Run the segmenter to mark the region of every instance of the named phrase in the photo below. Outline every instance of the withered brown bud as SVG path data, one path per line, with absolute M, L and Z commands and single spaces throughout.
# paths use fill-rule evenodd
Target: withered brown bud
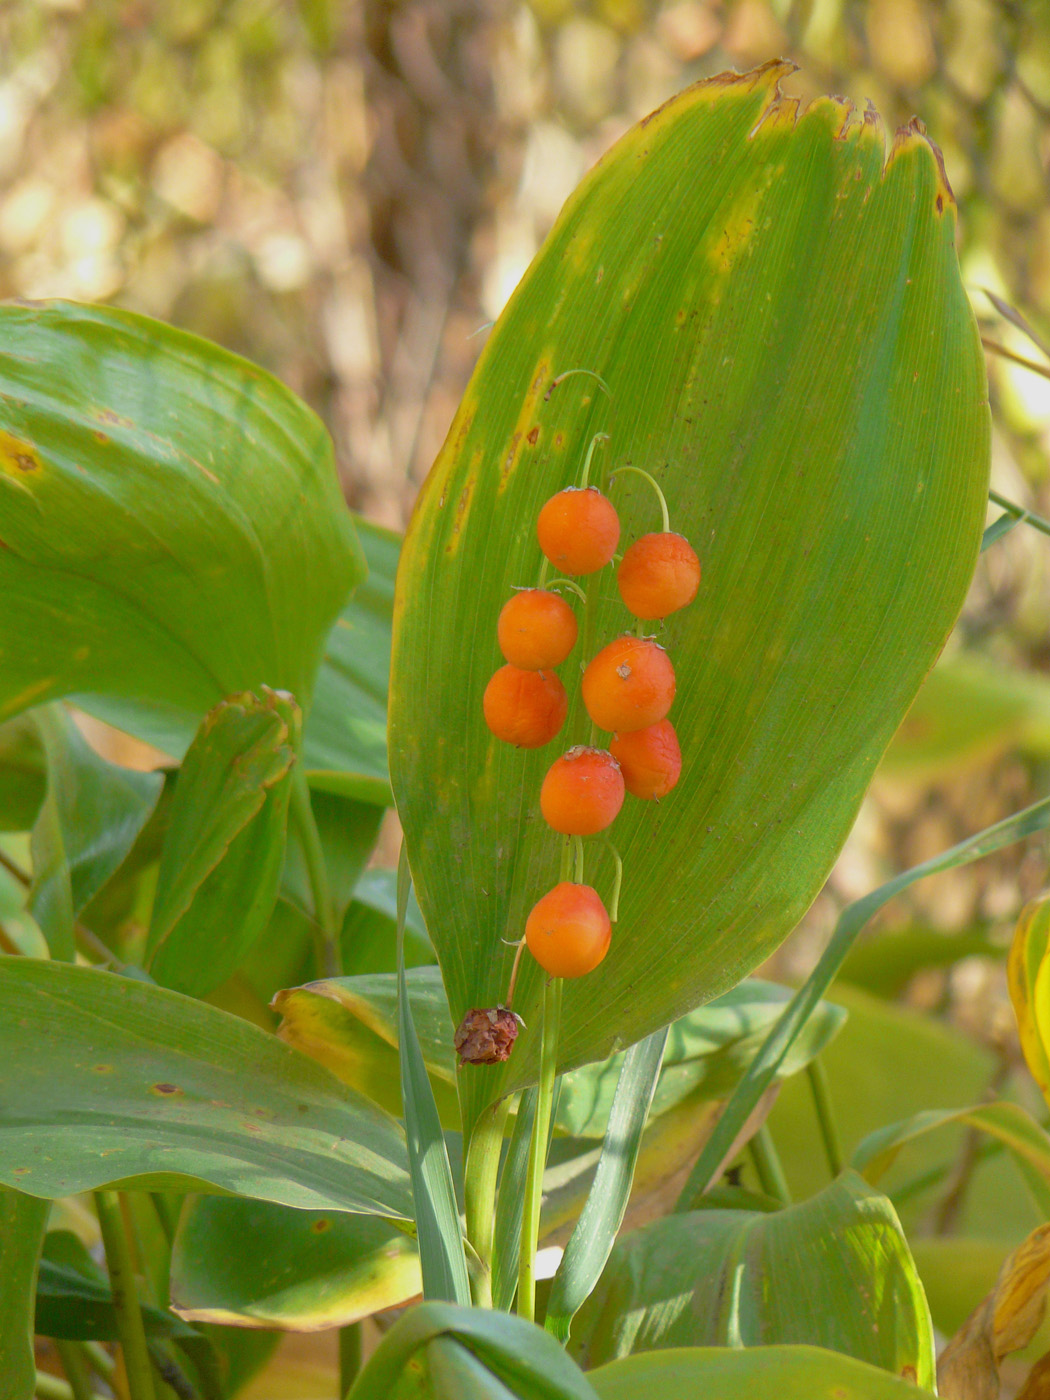
M 502 1006 L 491 1008 L 474 1008 L 467 1012 L 454 1034 L 454 1046 L 460 1058 L 460 1068 L 467 1064 L 498 1064 L 509 1058 L 522 1023 L 516 1013 Z

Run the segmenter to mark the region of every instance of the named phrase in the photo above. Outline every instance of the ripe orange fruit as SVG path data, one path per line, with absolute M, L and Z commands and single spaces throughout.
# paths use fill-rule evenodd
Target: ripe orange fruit
M 540 747 L 553 739 L 565 722 L 568 709 L 568 699 L 562 683 L 551 670 L 526 670 L 507 664 L 495 672 L 485 689 L 483 707 L 486 724 L 494 735 L 508 743 L 524 748 Z
M 578 629 L 575 615 L 567 602 L 557 594 L 543 589 L 520 590 L 504 606 L 498 619 L 497 636 L 500 649 L 506 661 L 525 670 L 549 669 L 558 665 L 566 659 L 576 642 Z
M 666 796 L 678 781 L 682 764 L 681 752 L 675 729 L 669 720 L 663 719 L 653 725 L 640 730 L 617 735 L 610 744 L 610 751 L 620 765 L 626 790 L 638 798 L 656 800 Z
M 620 523 L 615 507 L 595 486 L 583 488 L 568 488 L 551 497 L 542 507 L 537 520 L 537 535 L 542 552 L 560 571 L 573 576 L 589 574 L 601 568 L 611 560 L 619 543 Z
M 625 635 L 612 642 L 594 657 L 585 670 L 581 683 L 584 702 L 589 715 L 600 728 L 622 734 L 649 727 L 667 714 L 675 696 L 675 675 L 671 661 L 664 649 L 651 640 Z
M 562 834 L 589 835 L 603 830 L 611 824 L 622 807 L 625 790 L 624 780 L 617 762 L 609 752 L 585 746 L 574 746 L 554 762 L 545 776 L 540 793 L 541 811 L 549 826 Z
M 645 534 L 627 549 L 619 566 L 617 580 L 622 600 L 632 614 L 643 619 L 664 618 L 692 601 L 698 590 L 701 572 L 699 559 L 684 537 L 672 532 Z
M 528 948 L 541 967 L 553 977 L 581 977 L 596 968 L 606 955 L 611 939 L 611 924 L 609 916 L 597 892 L 592 887 L 564 881 L 558 884 L 538 901 L 528 916 L 525 935 Z

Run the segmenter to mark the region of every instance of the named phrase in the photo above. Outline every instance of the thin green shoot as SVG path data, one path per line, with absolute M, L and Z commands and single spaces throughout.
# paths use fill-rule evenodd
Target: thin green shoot
M 657 496 L 661 510 L 662 532 L 667 534 L 670 530 L 669 513 L 665 496 L 659 484 L 651 474 L 640 468 L 630 465 L 623 465 L 616 469 L 613 475 L 612 480 L 624 473 L 633 473 L 643 478 L 650 484 Z

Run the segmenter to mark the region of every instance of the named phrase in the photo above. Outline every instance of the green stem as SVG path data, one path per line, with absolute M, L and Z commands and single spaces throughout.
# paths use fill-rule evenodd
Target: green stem
M 615 874 L 612 894 L 608 908 L 609 917 L 612 924 L 618 921 L 618 907 L 622 885 L 623 871 L 623 865 L 622 858 L 618 850 L 608 838 L 603 838 L 605 843 L 615 862 Z
M 749 1142 L 748 1148 L 763 1191 L 769 1196 L 782 1202 L 785 1206 L 791 1204 L 791 1195 L 778 1154 L 767 1126 L 763 1124 Z
M 496 1190 L 505 1125 L 510 1106 L 509 1097 L 483 1111 L 476 1123 L 469 1142 L 464 1171 L 464 1194 L 467 1237 L 476 1252 L 481 1266 L 471 1272 L 472 1301 L 476 1307 L 492 1308 L 492 1256 Z
M 576 835 L 572 837 L 574 861 L 574 880 L 576 884 L 583 884 L 585 871 L 584 852 L 582 837 Z
M 563 578 L 557 578 L 545 585 L 550 590 L 561 587 L 568 588 L 576 594 L 584 605 L 586 605 L 587 599 L 584 591 L 574 580 Z
M 579 489 L 586 489 L 589 482 L 590 468 L 594 452 L 599 442 L 603 443 L 609 441 L 609 433 L 599 432 L 593 436 L 587 451 L 579 483 Z
M 80 1343 L 68 1340 L 56 1339 L 55 1343 L 61 1364 L 69 1383 L 74 1400 L 94 1400 L 94 1395 L 89 1368 Z
M 544 396 L 544 402 L 549 401 L 554 389 L 570 376 L 582 374 L 595 379 L 604 392 L 611 398 L 613 394 L 602 377 L 595 372 L 582 368 L 575 368 L 561 373 L 553 379 Z
M 545 984 L 540 1070 L 535 1117 L 530 1142 L 523 1214 L 517 1297 L 517 1312 L 526 1320 L 535 1321 L 535 1259 L 539 1235 L 543 1177 L 546 1160 L 556 1074 L 557 1048 L 561 1005 L 562 979 L 552 978 Z
M 97 1375 L 105 1381 L 112 1389 L 112 1381 L 117 1369 L 115 1359 L 98 1342 L 86 1340 L 80 1344 L 85 1357 Z
M 33 1394 L 40 1400 L 79 1400 L 79 1397 L 70 1384 L 48 1373 L 36 1371 Z M 96 1392 L 88 1391 L 89 1400 L 103 1400 Z
M 1009 500 L 994 490 L 988 490 L 989 499 L 1002 508 L 1009 514 L 1015 517 L 1019 522 L 1026 523 L 1045 534 L 1050 535 L 1050 522 Z
M 290 811 L 303 851 L 315 914 L 315 949 L 321 975 L 325 977 L 341 976 L 341 962 L 340 933 L 331 896 L 323 848 L 313 811 L 305 772 L 298 763 L 293 770 Z
M 810 1062 L 806 1069 L 808 1079 L 831 1177 L 836 1179 L 843 1170 L 844 1163 L 830 1093 L 827 1075 L 821 1060 L 818 1058 Z
M 362 1357 L 362 1332 L 360 1322 L 339 1328 L 339 1396 L 346 1396 L 361 1369 Z
M 670 528 L 669 519 L 669 514 L 665 496 L 659 484 L 652 475 L 642 469 L 629 465 L 625 465 L 618 468 L 614 474 L 614 478 L 625 472 L 633 473 L 642 477 L 649 483 L 657 495 L 661 512 L 663 533 L 668 533 Z
M 127 1237 L 117 1194 L 106 1189 L 93 1192 L 111 1286 L 113 1307 L 119 1336 L 123 1350 L 130 1400 L 155 1400 L 153 1378 Z

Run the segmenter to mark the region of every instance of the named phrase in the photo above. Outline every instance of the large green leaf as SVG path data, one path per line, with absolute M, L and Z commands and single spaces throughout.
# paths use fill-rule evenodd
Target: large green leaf
M 325 1070 L 251 1024 L 174 992 L 97 970 L 6 956 L 0 968 L 0 1182 L 39 1197 L 61 1197 L 114 1182 L 169 1189 L 216 1189 L 299 1207 L 411 1217 L 404 1139 L 398 1124 L 375 1105 L 339 1085 Z
M 187 1204 L 181 1213 L 172 1255 L 172 1306 L 183 1318 L 298 1331 L 310 1331 L 346 1325 L 382 1309 L 400 1305 L 420 1292 L 421 1280 L 416 1242 L 388 1222 L 367 1216 L 296 1210 L 266 1202 L 201 1195 Z
M 386 716 L 395 576 L 401 537 L 368 520 L 354 518 L 368 566 L 368 576 L 335 623 L 326 642 L 323 662 L 317 681 L 314 707 L 304 735 L 304 761 L 311 786 L 382 806 L 391 804 L 386 745 Z
M 0 596 L 0 717 L 70 692 L 92 692 L 155 703 L 199 716 L 225 696 L 263 684 L 290 690 L 306 708 L 328 629 L 365 567 L 335 474 L 331 443 L 317 417 L 271 375 L 210 343 L 126 311 L 64 303 L 2 306 L 0 369 Z
M 0 831 L 25 831 L 32 827 L 46 790 L 46 763 L 37 727 L 30 715 L 22 715 L 0 726 Z
M 291 775 L 300 741 L 300 711 L 292 698 L 263 688 L 262 693 L 230 696 L 209 712 L 183 761 L 161 859 L 147 949 L 147 964 L 157 982 L 199 996 L 213 989 L 235 970 L 270 919 L 283 866 Z
M 3 1285 L 0 1289 L 0 1400 L 27 1400 L 32 1395 L 35 1372 L 33 1346 L 33 1325 L 35 1286 L 42 1244 L 50 1207 L 48 1203 L 12 1190 L 0 1190 L 0 1267 Z
M 677 789 L 658 806 L 630 801 L 611 830 L 627 869 L 611 953 L 594 973 L 566 986 L 561 1064 L 602 1058 L 731 986 L 781 942 L 814 897 L 845 838 L 878 761 L 953 625 L 976 561 L 986 506 L 989 424 L 981 346 L 956 266 L 954 203 L 936 153 L 915 123 L 899 132 L 887 160 L 880 123 L 839 101 L 818 100 L 803 115 L 776 90 L 781 63 L 742 77 L 727 75 L 690 88 L 626 134 L 576 191 L 493 332 L 406 535 L 398 578 L 391 697 L 391 773 L 421 905 L 446 979 L 453 1018 L 505 996 L 513 952 L 531 905 L 557 879 L 559 842 L 538 816 L 539 780 L 558 748 L 522 753 L 496 741 L 482 722 L 482 692 L 499 662 L 495 619 L 514 586 L 534 584 L 540 565 L 534 525 L 543 501 L 575 480 L 592 435 L 609 432 L 596 471 L 631 463 L 659 474 L 675 527 L 694 542 L 704 563 L 700 595 L 659 633 L 677 668 L 676 722 L 686 763 Z M 540 971 L 527 957 L 514 1002 L 528 1025 L 506 1067 L 469 1079 L 469 1122 L 482 1103 L 535 1076 Z M 627 541 L 656 524 L 653 496 L 634 476 L 611 487 Z M 599 576 L 594 595 L 594 648 L 629 623 L 611 582 Z M 575 703 L 561 746 L 587 740 L 583 709 Z M 586 639 L 563 671 L 569 690 L 591 650 Z
M 115 872 L 140 835 L 160 795 L 164 778 L 159 774 L 135 772 L 108 763 L 92 750 L 62 706 L 43 706 L 35 717 L 47 758 L 47 790 L 32 832 L 33 882 L 28 907 L 47 939 L 52 956 L 72 961 L 74 954 L 74 920 Z
M 584 1366 L 595 1366 L 630 1353 L 682 1346 L 812 1344 L 842 1353 L 934 1386 L 934 1346 L 928 1306 L 891 1202 L 852 1173 L 846 1173 L 811 1200 L 771 1214 L 714 1210 L 668 1216 L 620 1239 L 596 1288 L 577 1314 L 569 1350 Z
M 588 1377 L 601 1400 L 649 1400 L 652 1396 L 684 1397 L 702 1396 L 704 1400 L 857 1400 L 930 1400 L 934 1393 L 853 1359 L 809 1346 L 770 1346 L 744 1350 L 703 1348 L 674 1350 L 629 1357 L 593 1371 Z

